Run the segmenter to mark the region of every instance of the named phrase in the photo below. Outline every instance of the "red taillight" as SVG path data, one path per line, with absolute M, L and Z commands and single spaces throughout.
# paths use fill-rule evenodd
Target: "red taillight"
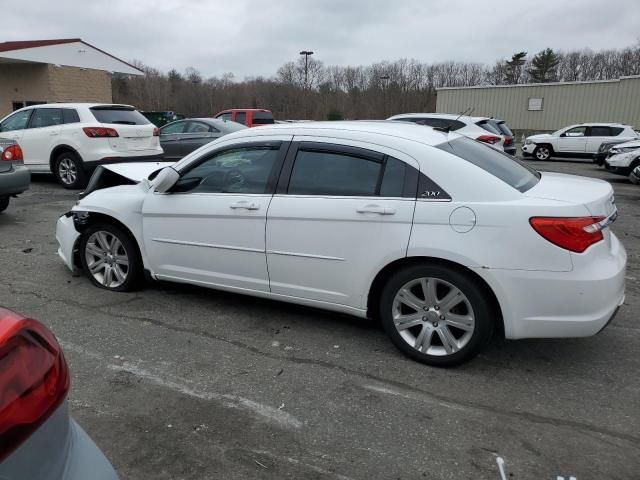
M 509 146 L 513 145 L 514 141 L 515 140 L 511 137 L 505 137 L 504 146 Z
M 576 253 L 582 253 L 590 246 L 602 240 L 603 240 L 602 228 L 600 224 L 606 217 L 532 217 L 529 222 L 536 232 L 550 242 L 560 247 Z
M 503 138 L 491 135 L 482 135 L 478 137 L 477 136 L 476 140 L 481 142 L 486 143 L 493 145 L 500 142 Z
M 153 136 L 158 136 L 160 135 L 160 131 L 158 127 L 154 128 L 153 132 Z
M 103 127 L 84 127 L 83 130 L 86 135 L 91 138 L 119 137 L 118 133 L 115 129 L 111 128 Z
M 25 318 L 11 311 L 0 308 L 0 462 L 5 458 L 32 434 L 58 407 L 63 401 L 69 389 L 69 377 L 67 365 L 60 347 L 52 333 L 40 323 L 34 320 Z
M 0 154 L 0 159 L 4 161 L 23 161 L 23 153 L 19 145 L 12 145 L 6 148 L 5 148 L 1 155 Z

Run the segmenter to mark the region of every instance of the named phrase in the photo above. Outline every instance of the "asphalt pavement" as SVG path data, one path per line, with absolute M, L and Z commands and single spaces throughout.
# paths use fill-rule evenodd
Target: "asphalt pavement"
M 454 369 L 431 368 L 404 358 L 375 323 L 323 311 L 183 285 L 154 283 L 133 294 L 112 293 L 93 287 L 85 277 L 72 275 L 56 256 L 55 221 L 74 204 L 77 192 L 64 191 L 47 176 L 35 176 L 31 190 L 15 200 L 0 218 L 0 304 L 46 322 L 62 342 L 72 371 L 71 412 L 114 464 L 122 479 L 500 479 L 497 462 L 503 458 L 510 480 L 573 477 L 577 479 L 640 479 L 640 349 L 638 309 L 640 301 L 640 188 L 585 161 L 530 162 L 537 168 L 602 178 L 613 183 L 620 217 L 612 227 L 629 252 L 626 302 L 614 322 L 599 335 L 585 339 L 496 341 L 474 361 Z

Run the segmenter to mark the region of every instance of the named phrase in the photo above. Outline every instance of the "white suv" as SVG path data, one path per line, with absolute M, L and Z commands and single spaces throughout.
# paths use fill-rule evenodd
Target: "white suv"
M 601 143 L 612 140 L 633 140 L 638 138 L 637 133 L 630 126 L 618 123 L 584 123 L 566 127 L 550 134 L 540 134 L 527 137 L 522 148 L 524 155 L 532 155 L 538 160 L 547 160 L 553 156 L 592 156 L 598 153 Z
M 0 131 L 3 137 L 15 140 L 22 148 L 25 166 L 34 173 L 53 173 L 61 184 L 66 188 L 82 188 L 86 183 L 90 172 L 99 164 L 126 161 L 157 160 L 162 158 L 162 149 L 159 142 L 159 130 L 132 106 L 123 105 L 85 103 L 64 104 L 60 103 L 31 106 L 18 110 L 0 120 Z
M 449 131 L 454 131 L 459 134 L 476 140 L 485 143 L 499 151 L 504 151 L 505 136 L 494 128 L 490 123 L 492 119 L 488 117 L 473 117 L 455 114 L 429 113 L 410 113 L 395 115 L 386 120 L 411 122 L 431 127 Z

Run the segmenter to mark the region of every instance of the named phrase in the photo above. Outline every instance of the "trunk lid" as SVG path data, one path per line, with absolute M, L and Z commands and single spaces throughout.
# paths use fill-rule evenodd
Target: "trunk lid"
M 584 205 L 592 216 L 602 216 L 607 217 L 613 214 L 616 210 L 612 186 L 607 182 L 602 180 L 559 173 L 541 172 L 541 178 L 536 185 L 523 194 L 527 197 L 561 201 L 568 203 Z
M 103 124 L 104 126 L 115 129 L 118 133 L 119 137 L 109 137 L 110 147 L 119 152 L 149 150 L 156 148 L 158 143 L 158 137 L 153 137 L 154 126 L 150 124 L 148 125 L 134 125 L 112 124 Z

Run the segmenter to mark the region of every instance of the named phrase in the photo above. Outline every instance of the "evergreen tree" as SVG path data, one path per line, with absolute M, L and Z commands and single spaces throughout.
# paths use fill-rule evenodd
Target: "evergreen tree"
M 534 83 L 545 83 L 557 80 L 557 68 L 561 60 L 558 54 L 556 54 L 550 47 L 540 52 L 532 59 L 530 69 L 529 67 L 528 72 L 531 76 L 531 81 Z
M 515 53 L 510 60 L 506 62 L 506 68 L 504 82 L 507 84 L 516 84 L 520 83 L 520 79 L 522 74 L 522 67 L 526 62 L 526 58 L 527 52 L 521 51 L 522 52 Z

